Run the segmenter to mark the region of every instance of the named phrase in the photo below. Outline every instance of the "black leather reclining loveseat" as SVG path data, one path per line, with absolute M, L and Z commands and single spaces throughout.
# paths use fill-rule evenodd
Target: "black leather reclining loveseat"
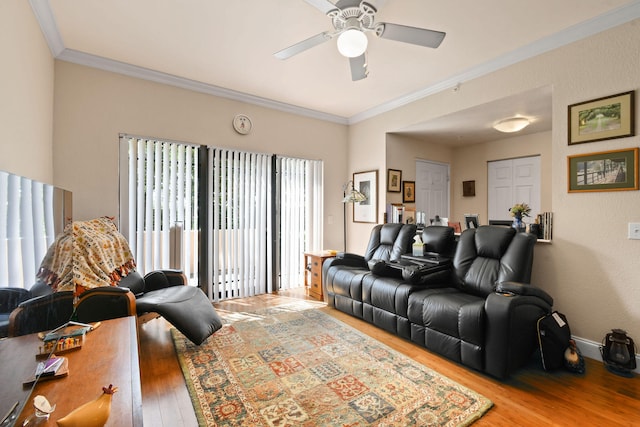
M 536 237 L 527 233 L 517 233 L 513 228 L 488 226 L 465 230 L 456 243 L 452 228 L 438 226 L 426 227 L 421 235 L 426 248 L 437 262 L 417 264 L 403 258 L 402 254 L 408 253 L 415 233 L 415 225 L 387 224 L 375 226 L 365 255 L 343 254 L 326 260 L 323 266 L 324 291 L 329 305 L 367 321 L 464 365 L 502 379 L 527 362 L 537 345 L 536 324 L 539 318 L 551 311 L 553 300 L 544 290 L 529 285 Z

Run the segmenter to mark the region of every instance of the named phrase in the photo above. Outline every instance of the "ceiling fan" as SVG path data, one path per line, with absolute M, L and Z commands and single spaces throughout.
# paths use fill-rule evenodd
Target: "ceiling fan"
M 327 0 L 303 0 L 330 17 L 335 31 L 325 31 L 275 53 L 275 57 L 282 60 L 286 59 L 336 37 L 338 49 L 341 54 L 349 58 L 352 80 L 356 81 L 366 78 L 368 74 L 366 56 L 368 41 L 366 33 L 371 31 L 378 37 L 437 49 L 447 33 L 403 25 L 374 21 L 377 10 L 372 4 L 366 1 L 354 0 L 339 0 L 334 4 Z

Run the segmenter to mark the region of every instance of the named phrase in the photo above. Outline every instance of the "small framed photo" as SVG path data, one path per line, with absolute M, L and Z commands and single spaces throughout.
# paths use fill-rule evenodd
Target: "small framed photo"
M 401 192 L 401 186 L 402 170 L 388 169 L 387 178 L 387 192 L 394 192 L 398 193 Z
M 478 228 L 479 226 L 479 214 L 464 214 L 466 229 Z
M 403 203 L 414 203 L 415 201 L 415 181 L 403 181 L 402 184 Z
M 361 192 L 367 198 L 363 201 L 353 203 L 353 222 L 377 223 L 377 207 L 378 203 L 377 198 L 377 188 L 378 170 L 373 170 L 371 171 L 353 173 L 353 184 L 354 188 Z
M 568 106 L 568 145 L 626 137 L 635 135 L 634 90 L 619 94 L 575 104 Z
M 568 192 L 622 191 L 639 189 L 638 180 L 638 156 L 639 148 L 634 148 L 568 156 Z

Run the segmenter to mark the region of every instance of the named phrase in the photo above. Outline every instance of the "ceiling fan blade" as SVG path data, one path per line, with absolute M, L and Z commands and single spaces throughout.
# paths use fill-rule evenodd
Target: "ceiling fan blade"
M 331 34 L 328 32 L 323 32 L 293 45 L 277 52 L 273 55 L 277 58 L 282 60 L 287 59 L 295 55 L 320 44 L 331 39 Z
M 333 10 L 337 10 L 337 7 L 332 3 L 327 0 L 305 0 L 307 3 L 321 11 L 322 13 L 326 14 L 331 11 Z
M 364 53 L 357 57 L 349 58 L 351 73 L 352 77 L 352 81 L 356 81 L 361 80 L 367 77 L 368 73 L 366 59 L 366 53 Z
M 423 46 L 432 48 L 436 48 L 440 45 L 446 34 L 443 32 L 389 23 L 380 23 L 376 30 L 376 34 L 382 38 Z

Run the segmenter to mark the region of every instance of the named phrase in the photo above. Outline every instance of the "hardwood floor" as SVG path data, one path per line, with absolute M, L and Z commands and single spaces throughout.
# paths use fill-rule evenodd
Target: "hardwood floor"
M 494 407 L 473 426 L 640 426 L 640 376 L 630 379 L 617 376 L 608 372 L 600 363 L 587 358 L 586 375 L 578 375 L 563 371 L 548 373 L 542 370 L 540 361 L 533 358 L 530 364 L 506 381 L 501 382 L 435 355 L 423 348 L 386 332 L 372 325 L 328 307 L 321 307 L 323 311 L 371 336 L 398 351 L 489 398 L 494 402 Z M 169 332 L 170 326 L 164 319 L 160 318 L 142 325 L 139 332 L 144 422 L 146 426 L 196 426 L 197 422 Z M 226 301 L 215 306 L 220 311 L 246 311 L 284 302 L 292 298 L 305 298 L 304 291 L 300 289 L 279 295 L 264 295 L 251 298 Z

